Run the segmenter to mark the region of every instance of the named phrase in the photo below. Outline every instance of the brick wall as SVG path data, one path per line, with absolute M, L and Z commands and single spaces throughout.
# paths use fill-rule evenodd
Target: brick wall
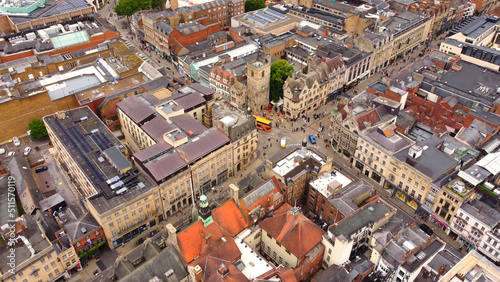
M 29 127 L 29 123 L 34 119 L 42 119 L 42 117 L 63 110 L 67 110 L 78 106 L 77 102 L 73 96 L 69 96 L 55 101 L 50 100 L 48 93 L 42 93 L 25 98 L 13 100 L 6 102 L 0 104 L 0 111 L 2 115 L 0 119 L 0 132 L 2 132 L 3 141 L 11 139 L 14 136 L 25 135 Z

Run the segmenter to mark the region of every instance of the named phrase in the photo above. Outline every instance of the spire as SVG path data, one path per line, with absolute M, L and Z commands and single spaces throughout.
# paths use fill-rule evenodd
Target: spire
M 296 202 L 295 200 L 295 204 L 294 206 L 291 210 L 291 215 L 295 217 L 297 216 L 299 212 L 299 208 L 296 206 Z
M 208 200 L 206 195 L 202 194 L 200 197 L 200 203 L 198 213 L 198 218 L 201 219 L 205 227 L 209 225 L 213 222 L 213 219 L 211 215 L 211 209 L 210 211 Z

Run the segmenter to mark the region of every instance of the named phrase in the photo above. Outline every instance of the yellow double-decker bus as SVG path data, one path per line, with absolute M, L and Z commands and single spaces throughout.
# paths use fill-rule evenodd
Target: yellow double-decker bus
M 261 130 L 263 130 L 267 132 L 271 132 L 272 128 L 271 123 L 272 122 L 268 120 L 258 116 L 254 115 L 253 116 L 256 121 L 256 127 Z

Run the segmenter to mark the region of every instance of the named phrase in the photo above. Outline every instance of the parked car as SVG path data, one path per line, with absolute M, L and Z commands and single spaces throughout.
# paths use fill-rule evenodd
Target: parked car
M 421 224 L 420 227 L 420 229 L 430 236 L 434 233 L 432 229 L 430 227 L 425 224 Z
M 31 152 L 31 148 L 30 147 L 26 147 L 24 150 L 24 154 L 25 156 L 29 154 Z
M 46 166 L 39 166 L 41 167 L 36 167 L 35 170 L 36 173 L 43 172 L 41 171 L 45 171 L 49 168 Z
M 16 147 L 20 146 L 21 144 L 18 138 L 19 137 L 13 137 L 12 139 L 13 143 Z
M 316 144 L 316 141 L 314 136 L 313 135 L 309 135 L 309 140 L 311 144 Z
M 15 152 L 11 151 L 13 152 L 9 152 L 7 156 L 10 157 L 14 156 L 15 154 Z
M 0 155 L 5 154 L 5 152 L 6 152 L 4 148 L 0 148 Z

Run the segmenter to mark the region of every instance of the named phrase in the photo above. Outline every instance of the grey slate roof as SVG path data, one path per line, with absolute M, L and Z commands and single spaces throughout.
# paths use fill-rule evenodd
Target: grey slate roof
M 33 212 L 32 207 L 35 209 L 40 209 L 40 202 L 43 198 L 41 191 L 38 186 L 30 169 L 30 165 L 25 157 L 16 155 L 9 163 L 9 167 L 11 174 L 15 179 L 15 183 L 17 192 L 25 210 L 25 212 L 29 213 Z M 26 195 L 24 198 L 23 195 L 26 191 Z
M 478 199 L 474 200 L 469 203 L 464 203 L 460 209 L 466 212 L 478 220 L 490 227 L 496 226 L 500 220 L 500 214 L 499 210 L 491 207 L 486 203 Z M 480 213 L 479 211 L 482 206 L 482 210 Z
M 80 238 L 85 235 L 82 231 L 83 227 L 88 232 L 90 232 L 95 229 L 99 227 L 99 224 L 89 212 L 86 213 L 86 214 L 76 220 L 65 224 L 64 229 L 65 232 L 72 241 L 74 241 Z
M 351 183 L 342 190 L 341 194 L 337 197 L 329 200 L 330 203 L 342 213 L 342 215 L 347 216 L 357 210 L 358 206 L 355 205 L 353 201 L 359 197 L 367 192 L 371 191 L 373 187 L 372 185 L 362 180 L 361 180 Z
M 408 155 L 410 147 L 395 154 L 394 157 L 403 162 L 405 162 L 417 170 L 429 177 L 433 181 L 437 179 L 442 175 L 457 165 L 458 161 L 445 153 L 444 153 L 434 147 L 443 142 L 438 137 L 433 136 L 425 140 L 417 143 L 420 146 L 424 148 L 427 146 L 427 149 L 424 149 L 420 157 L 416 159 Z
M 161 281 L 168 282 L 177 282 L 186 279 L 189 274 L 186 269 L 187 265 L 183 258 L 179 253 L 174 246 L 168 246 L 155 256 L 150 258 L 145 262 L 141 264 L 127 275 L 121 277 L 120 281 L 125 282 L 148 281 L 156 277 Z M 166 273 L 170 271 L 171 269 L 173 273 L 169 276 L 167 278 Z M 147 257 L 148 252 L 146 247 L 144 255 Z
M 246 206 L 247 207 L 249 207 L 264 196 L 276 188 L 272 179 L 270 179 L 262 185 L 253 191 L 243 198 L 242 199 Z
M 392 208 L 381 201 L 375 202 L 365 206 L 357 211 L 349 217 L 345 218 L 337 224 L 335 224 L 329 227 L 329 231 L 335 236 L 342 236 L 347 239 L 354 233 L 364 227 L 374 223 L 383 218 L 387 214 L 393 211 Z
M 127 168 L 132 166 L 132 164 L 125 157 L 117 148 L 113 146 L 103 151 L 103 153 L 110 162 L 111 163 L 116 167 L 118 171 L 121 171 Z
M 440 240 L 435 240 L 435 241 L 425 248 L 418 253 L 416 255 L 417 259 L 412 263 L 404 262 L 403 266 L 407 271 L 412 272 L 416 270 L 419 267 L 433 255 L 438 252 L 440 248 L 442 248 L 445 244 L 439 241 Z M 425 256 L 422 260 L 418 258 L 420 253 L 425 254 Z

